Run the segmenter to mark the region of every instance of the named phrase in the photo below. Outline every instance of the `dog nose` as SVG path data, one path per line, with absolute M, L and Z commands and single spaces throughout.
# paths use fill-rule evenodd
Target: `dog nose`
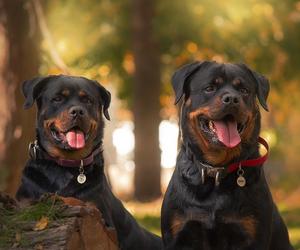
M 233 105 L 235 106 L 239 104 L 239 97 L 237 95 L 231 94 L 225 94 L 222 96 L 222 100 L 223 104 L 228 105 Z
M 76 117 L 80 117 L 84 116 L 86 112 L 85 111 L 84 109 L 79 106 L 74 106 L 70 108 L 69 113 L 70 116 L 75 118 Z

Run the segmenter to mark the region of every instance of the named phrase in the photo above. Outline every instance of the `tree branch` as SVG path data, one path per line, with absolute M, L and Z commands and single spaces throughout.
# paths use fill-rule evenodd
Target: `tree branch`
M 43 10 L 42 6 L 39 0 L 31 0 L 34 10 L 36 14 L 39 27 L 41 31 L 41 33 L 43 37 L 46 41 L 49 47 L 49 53 L 52 60 L 57 67 L 65 74 L 70 74 L 70 70 L 69 69 L 59 54 L 55 46 L 55 44 L 52 36 L 48 28 Z

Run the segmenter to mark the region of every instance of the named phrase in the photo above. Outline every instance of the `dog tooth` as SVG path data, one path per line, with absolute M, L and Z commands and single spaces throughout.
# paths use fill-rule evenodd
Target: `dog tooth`
M 209 128 L 213 131 L 215 131 L 215 129 L 212 121 L 210 119 L 209 124 Z
M 213 136 L 212 138 L 212 142 L 217 143 L 219 141 L 217 137 Z

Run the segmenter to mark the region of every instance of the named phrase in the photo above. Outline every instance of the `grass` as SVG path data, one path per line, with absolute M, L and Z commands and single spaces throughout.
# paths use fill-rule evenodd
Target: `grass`
M 300 250 L 300 208 L 294 208 L 290 209 L 284 208 L 286 209 L 281 209 L 281 213 L 288 227 L 290 238 L 292 243 L 296 250 Z
M 161 232 L 160 227 L 161 229 L 160 222 L 160 217 L 158 216 L 146 215 L 144 216 L 135 216 L 135 217 L 142 226 L 152 232 L 157 235 L 161 235 Z
M 160 236 L 161 234 L 160 217 L 160 213 L 162 201 L 162 199 L 157 200 L 150 203 L 128 202 L 125 205 L 128 210 L 132 213 L 139 223 L 141 225 L 153 233 Z

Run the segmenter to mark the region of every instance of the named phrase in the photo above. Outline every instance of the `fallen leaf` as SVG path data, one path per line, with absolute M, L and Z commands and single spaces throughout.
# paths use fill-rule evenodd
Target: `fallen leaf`
M 18 231 L 15 236 L 15 238 L 16 242 L 20 242 L 21 240 L 21 235 Z
M 35 231 L 39 231 L 44 230 L 47 226 L 49 222 L 49 221 L 48 217 L 44 216 L 43 215 L 39 221 L 38 220 L 34 228 L 32 229 Z
M 15 242 L 14 244 L 13 242 L 12 249 L 16 248 L 21 244 L 17 242 Z
M 44 249 L 42 244 L 37 244 L 34 246 L 34 250 L 43 250 Z

